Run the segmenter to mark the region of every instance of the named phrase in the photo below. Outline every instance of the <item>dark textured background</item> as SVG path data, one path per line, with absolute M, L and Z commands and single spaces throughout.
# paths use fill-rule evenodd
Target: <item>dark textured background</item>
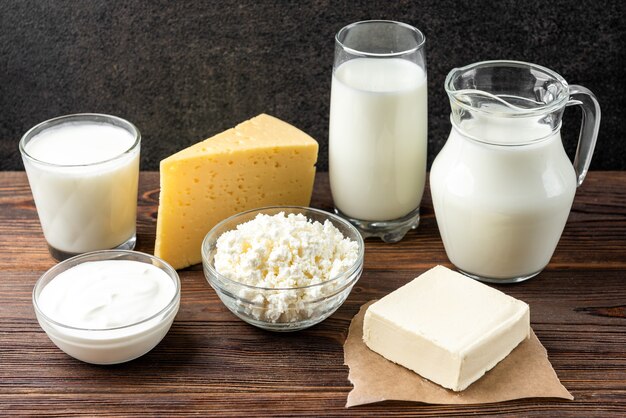
M 347 23 L 368 19 L 394 19 L 415 25 L 426 34 L 429 83 L 429 164 L 441 148 L 449 132 L 449 108 L 442 84 L 449 69 L 486 59 L 513 59 L 533 62 L 556 70 L 572 84 L 581 84 L 595 92 L 602 106 L 602 125 L 592 169 L 626 169 L 625 102 L 625 1 L 554 0 L 434 1 L 240 1 L 236 2 L 172 1 L 88 1 L 0 0 L 0 170 L 22 170 L 17 144 L 24 131 L 46 119 L 65 114 L 83 112 L 111 113 L 135 122 L 143 134 L 142 169 L 157 170 L 159 159 L 264 111 L 281 118 L 306 131 L 321 142 L 319 169 L 326 170 L 330 82 L 335 32 Z M 567 150 L 572 154 L 577 137 L 580 112 L 574 108 L 567 110 L 563 131 Z

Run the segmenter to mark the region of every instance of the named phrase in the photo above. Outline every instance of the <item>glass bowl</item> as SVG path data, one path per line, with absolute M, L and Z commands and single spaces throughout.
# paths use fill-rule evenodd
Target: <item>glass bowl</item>
M 122 250 L 102 250 L 79 255 L 66 260 L 54 266 L 41 276 L 36 283 L 33 290 L 33 303 L 36 316 L 41 327 L 55 345 L 67 354 L 79 360 L 94 364 L 115 364 L 130 361 L 148 352 L 158 344 L 168 332 L 179 309 L 181 285 L 177 272 L 166 262 L 156 257 L 141 252 Z M 141 321 L 114 328 L 79 328 L 56 321 L 43 312 L 39 302 L 39 298 L 44 288 L 61 273 L 82 263 L 102 260 L 127 260 L 150 264 L 164 271 L 171 279 L 174 285 L 174 294 L 165 307 L 155 314 Z
M 217 224 L 206 236 L 202 244 L 202 256 L 204 273 L 207 280 L 227 308 L 238 317 L 246 322 L 263 329 L 273 331 L 295 331 L 310 327 L 324 320 L 336 311 L 346 299 L 362 273 L 364 257 L 364 241 L 358 230 L 349 223 L 335 214 L 312 208 L 288 206 L 276 206 L 247 211 L 233 216 Z M 235 229 L 238 225 L 253 219 L 259 214 L 272 215 L 281 213 L 290 214 L 302 214 L 310 220 L 323 223 L 328 220 L 346 237 L 358 244 L 358 253 L 356 262 L 343 273 L 320 283 L 302 287 L 284 288 L 272 288 L 251 286 L 228 278 L 217 272 L 214 263 L 217 240 L 223 233 Z

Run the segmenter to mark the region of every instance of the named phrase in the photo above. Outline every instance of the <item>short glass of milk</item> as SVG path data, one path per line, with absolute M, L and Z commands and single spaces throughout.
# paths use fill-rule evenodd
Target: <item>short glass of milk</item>
M 427 149 L 427 88 L 426 63 L 424 51 L 425 37 L 418 29 L 400 22 L 376 20 L 353 23 L 341 29 L 336 35 L 330 111 L 329 138 L 329 172 L 331 189 L 336 213 L 347 219 L 358 228 L 364 237 L 375 236 L 386 242 L 397 242 L 419 223 L 420 205 L 425 185 Z
M 22 137 L 19 146 L 42 228 L 52 256 L 59 260 L 90 251 L 108 249 L 133 249 L 136 241 L 136 214 L 141 134 L 132 123 L 118 117 L 100 114 L 75 114 L 56 118 L 40 123 L 31 129 Z

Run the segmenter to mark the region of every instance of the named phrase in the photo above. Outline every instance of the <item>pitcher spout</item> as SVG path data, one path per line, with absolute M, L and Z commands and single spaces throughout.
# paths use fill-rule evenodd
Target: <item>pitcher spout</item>
M 451 119 L 454 126 L 466 135 L 486 142 L 513 145 L 518 145 L 542 140 L 559 130 L 564 109 L 569 99 L 569 85 L 560 75 L 549 69 L 533 64 L 515 61 L 485 61 L 454 69 L 450 71 L 445 81 L 445 89 L 449 97 L 451 108 Z M 499 133 L 505 128 L 509 134 L 503 136 Z M 498 136 L 497 142 L 493 137 Z
M 470 111 L 475 110 L 496 113 L 505 113 L 510 117 L 525 116 L 533 114 L 546 114 L 562 108 L 567 104 L 569 93 L 567 82 L 559 75 L 551 70 L 537 65 L 515 61 L 485 61 L 458 68 L 452 69 L 445 80 L 445 89 L 449 97 L 452 106 L 456 105 L 461 106 Z

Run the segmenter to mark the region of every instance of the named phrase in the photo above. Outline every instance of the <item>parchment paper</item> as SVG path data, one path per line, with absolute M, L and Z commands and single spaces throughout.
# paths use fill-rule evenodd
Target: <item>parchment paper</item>
M 349 379 L 354 387 L 348 396 L 346 407 L 354 406 L 388 400 L 411 401 L 434 404 L 470 404 L 491 403 L 523 398 L 542 397 L 561 398 L 571 400 L 574 398 L 560 382 L 547 357 L 547 352 L 531 330 L 531 337 L 518 345 L 508 356 L 480 379 L 461 392 L 455 392 L 444 388 L 403 367 L 391 362 L 368 348 L 362 340 L 363 317 L 368 306 L 375 301 L 370 301 L 362 307 L 351 323 L 348 336 L 344 345 L 344 362 L 349 368 Z

